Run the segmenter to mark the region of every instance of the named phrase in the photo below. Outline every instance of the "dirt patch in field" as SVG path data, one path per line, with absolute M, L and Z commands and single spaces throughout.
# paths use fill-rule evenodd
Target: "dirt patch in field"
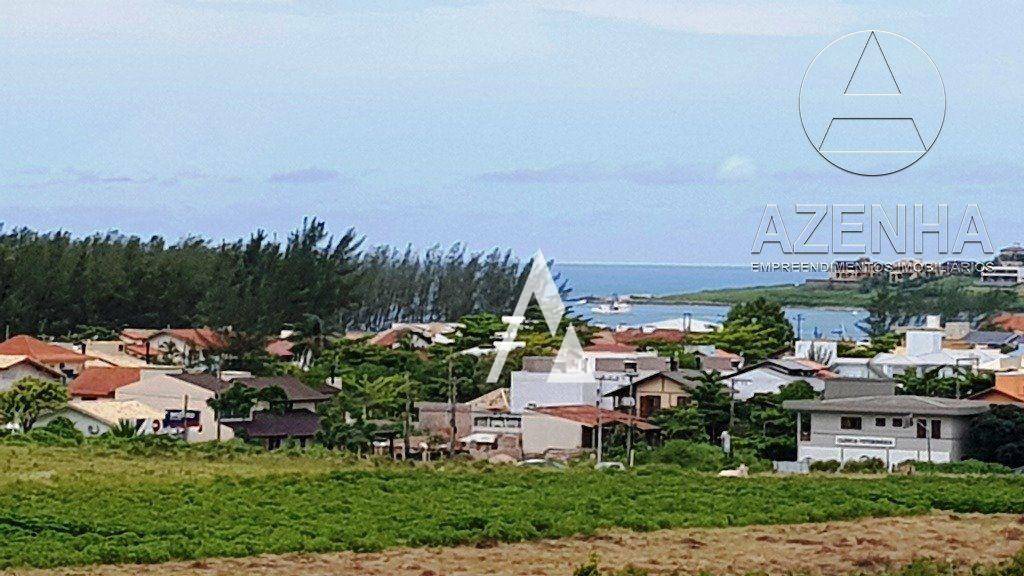
M 573 568 L 587 561 L 591 553 L 597 553 L 603 568 L 621 568 L 629 564 L 649 570 L 652 575 L 693 574 L 704 571 L 716 574 L 744 574 L 755 571 L 777 574 L 800 572 L 830 575 L 878 571 L 922 557 L 970 563 L 989 563 L 1007 558 L 1024 545 L 1024 518 L 1014 515 L 936 514 L 912 517 L 867 519 L 849 522 L 715 529 L 681 529 L 639 533 L 622 530 L 605 531 L 595 536 L 478 547 L 398 549 L 375 553 L 296 554 L 230 559 L 214 559 L 153 565 L 100 566 L 46 571 L 25 571 L 18 574 L 46 575 L 171 576 L 232 576 L 240 574 L 266 576 L 372 575 L 377 576 L 519 576 L 570 576 Z

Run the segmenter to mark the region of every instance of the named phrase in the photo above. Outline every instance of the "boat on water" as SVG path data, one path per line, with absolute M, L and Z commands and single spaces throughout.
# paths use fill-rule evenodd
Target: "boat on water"
M 623 314 L 632 311 L 632 307 L 629 303 L 617 301 L 610 304 L 602 304 L 590 309 L 593 314 Z

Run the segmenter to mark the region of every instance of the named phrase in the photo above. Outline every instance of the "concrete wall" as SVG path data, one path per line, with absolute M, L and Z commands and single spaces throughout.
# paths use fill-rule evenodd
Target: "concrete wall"
M 583 426 L 579 423 L 534 412 L 527 411 L 523 414 L 522 427 L 522 449 L 525 457 L 533 457 L 542 455 L 545 451 L 552 448 L 567 450 L 582 448 L 582 436 Z
M 182 409 L 186 394 L 188 398 L 188 409 L 199 410 L 201 428 L 188 428 L 187 436 L 189 443 L 217 440 L 217 426 L 213 410 L 205 402 L 214 397 L 214 393 L 201 387 L 183 381 L 166 374 L 156 373 L 144 373 L 141 381 L 116 389 L 115 400 L 135 400 L 161 411 Z M 233 439 L 233 430 L 224 424 L 220 426 L 222 440 Z
M 914 421 L 909 427 L 895 428 L 892 424 L 893 418 L 902 418 L 905 425 L 908 419 L 907 415 L 811 413 L 811 432 L 809 441 L 798 441 L 798 459 L 849 461 L 867 457 L 879 458 L 892 467 L 905 460 L 918 460 L 938 462 L 956 461 L 962 458 L 963 440 L 969 421 L 967 417 L 935 416 L 915 416 Z M 940 420 L 941 438 L 917 438 L 917 421 L 920 417 L 928 420 L 931 427 L 931 420 Z M 842 416 L 861 417 L 862 430 L 845 430 L 840 427 Z M 885 420 L 885 426 L 876 426 L 877 417 Z

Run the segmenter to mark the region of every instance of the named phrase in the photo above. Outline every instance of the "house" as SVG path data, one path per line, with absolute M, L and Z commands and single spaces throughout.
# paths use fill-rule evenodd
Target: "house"
M 194 365 L 199 363 L 210 354 L 223 351 L 228 348 L 228 341 L 221 333 L 209 328 L 188 328 L 146 329 L 128 328 L 121 331 L 121 337 L 125 344 L 124 351 L 148 362 L 159 362 L 167 364 L 177 364 Z
M 314 411 L 304 408 L 298 409 L 288 409 L 280 413 L 268 410 L 255 411 L 249 419 L 245 420 L 232 421 L 227 423 L 238 437 L 257 441 L 270 451 L 279 448 L 286 442 L 293 441 L 301 448 L 311 446 L 319 429 L 319 415 Z
M 721 382 L 730 389 L 736 400 L 747 400 L 760 393 L 778 393 L 785 385 L 800 380 L 808 382 L 816 391 L 824 390 L 825 380 L 838 377 L 823 365 L 807 359 L 792 358 L 790 359 L 771 359 L 747 366 L 722 378 Z
M 468 402 L 454 404 L 454 410 L 456 439 L 455 448 L 470 453 L 473 458 L 485 458 L 498 454 L 507 454 L 518 459 L 521 455 L 520 439 L 521 425 L 521 415 L 510 413 L 509 392 L 507 388 L 498 388 Z M 417 417 L 416 428 L 419 432 L 450 441 L 451 433 L 452 404 L 443 402 L 417 402 L 415 406 Z
M 1022 336 L 1013 332 L 997 331 L 988 331 L 972 330 L 963 338 L 963 342 L 973 347 L 984 347 L 992 349 L 1005 349 L 1016 348 L 1021 342 Z
M 87 340 L 79 342 L 54 342 L 54 344 L 66 349 L 84 354 L 89 357 L 85 364 L 85 368 L 96 367 L 119 367 L 130 368 L 174 370 L 178 367 L 148 363 L 144 359 L 128 353 L 125 349 L 127 345 L 123 340 L 104 341 L 100 340 Z
M 0 355 L 0 392 L 8 390 L 12 387 L 14 383 L 25 378 L 34 378 L 46 380 L 64 381 L 65 376 L 62 372 L 28 356 L 18 355 Z
M 51 343 L 44 342 L 28 335 L 18 335 L 0 343 L 0 355 L 9 356 L 23 356 L 45 365 L 61 373 L 67 378 L 72 378 L 82 371 L 89 359 L 87 355 L 76 352 Z
M 834 393 L 827 388 L 822 400 L 785 400 L 783 408 L 797 412 L 798 461 L 834 460 L 842 462 L 864 458 L 878 458 L 891 468 L 904 461 L 911 460 L 937 462 L 960 461 L 964 452 L 964 437 L 971 418 L 989 411 L 989 404 L 983 401 L 902 395 L 896 395 L 894 384 L 877 383 L 869 386 L 840 386 Z
M 983 401 L 992 404 L 1024 404 L 1024 371 L 1018 370 L 995 374 L 994 386 L 970 396 L 970 399 Z
M 273 377 L 243 377 L 230 379 L 228 387 L 237 384 L 256 390 L 261 390 L 274 387 L 280 388 L 286 396 L 286 409 L 291 410 L 307 410 L 315 412 L 320 403 L 330 400 L 331 396 L 308 386 L 293 376 L 275 376 Z M 258 411 L 270 408 L 264 403 L 260 403 L 253 410 Z M 222 387 L 221 391 L 227 389 Z
M 208 402 L 230 387 L 229 383 L 207 374 L 176 374 L 154 371 L 144 371 L 138 381 L 114 389 L 114 398 L 119 401 L 135 400 L 161 412 L 163 428 L 168 432 L 180 435 L 188 442 L 200 442 L 233 438 L 234 434 L 230 427 L 218 423 L 215 413 Z
M 628 373 L 636 378 L 672 368 L 670 358 L 659 357 L 656 352 L 585 351 L 578 357 L 561 360 L 554 357 L 524 357 L 522 369 L 511 374 L 510 401 L 511 412 L 520 413 L 529 406 L 544 406 L 578 404 L 594 405 L 601 398 L 601 405 L 608 409 L 614 408 L 614 400 L 606 395 L 611 392 L 629 384 Z
M 107 398 L 112 399 L 116 389 L 141 380 L 142 370 L 138 368 L 110 367 L 87 367 L 73 380 L 68 385 L 69 394 L 73 399 L 92 400 Z
M 636 399 L 637 407 L 637 415 L 641 418 L 647 418 L 661 409 L 689 405 L 692 399 L 692 391 L 700 385 L 701 372 L 696 370 L 677 370 L 654 372 L 635 380 L 632 387 L 627 385 L 607 394 L 618 400 L 617 405 L 620 410 L 630 411 L 629 403 L 622 402 L 629 397 L 631 388 Z
M 162 432 L 164 413 L 160 411 L 136 401 L 122 401 L 101 400 L 97 401 L 71 401 L 62 409 L 43 416 L 37 421 L 37 426 L 42 426 L 58 418 L 68 418 L 80 432 L 87 437 L 98 436 L 108 432 L 123 422 L 130 422 L 137 435 L 158 434 Z
M 991 364 L 998 368 L 999 361 L 1009 356 L 986 346 L 978 346 L 968 349 L 945 348 L 943 344 L 945 333 L 940 327 L 926 327 L 922 329 L 908 329 L 905 334 L 906 343 L 904 347 L 891 353 L 881 353 L 872 358 L 870 365 L 877 374 L 889 378 L 910 371 L 920 375 L 930 370 L 938 369 L 941 376 L 950 376 L 963 367 L 977 372 L 982 366 Z
M 687 314 L 680 318 L 669 319 L 645 324 L 640 327 L 641 331 L 659 332 L 660 331 L 672 331 L 682 333 L 710 333 L 719 331 L 723 328 L 721 323 L 699 320 Z
M 544 456 L 551 452 L 557 452 L 569 454 L 596 447 L 595 432 L 599 426 L 608 434 L 617 426 L 633 424 L 638 430 L 646 434 L 652 442 L 660 427 L 638 418 L 634 418 L 619 411 L 600 409 L 592 405 L 564 405 L 532 408 L 522 413 L 522 448 L 525 457 Z
M 1009 265 L 987 265 L 982 268 L 979 283 L 980 286 L 994 287 L 1014 287 L 1024 282 L 1024 267 L 1019 263 Z
M 694 354 L 697 358 L 700 370 L 707 371 L 717 371 L 721 373 L 730 373 L 735 371 L 742 367 L 744 363 L 744 359 L 741 355 L 722 350 L 710 345 L 688 345 L 684 347 L 684 351 Z
M 829 282 L 845 284 L 858 283 L 871 279 L 881 268 L 881 265 L 876 266 L 868 257 L 862 257 L 854 261 L 835 261 L 829 270 Z

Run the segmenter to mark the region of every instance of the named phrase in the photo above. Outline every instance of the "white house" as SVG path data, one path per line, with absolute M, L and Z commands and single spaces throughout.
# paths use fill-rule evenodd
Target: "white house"
M 218 425 L 213 409 L 208 406 L 207 402 L 229 388 L 231 384 L 208 374 L 169 374 L 157 372 L 143 372 L 140 381 L 117 388 L 114 392 L 114 398 L 120 401 L 135 400 L 161 412 L 163 427 L 174 430 L 184 435 L 186 440 L 192 442 L 218 440 Z M 232 429 L 221 423 L 219 439 L 226 440 L 234 437 Z M 188 413 L 183 416 L 182 411 L 187 407 Z
M 612 428 L 619 425 L 629 425 L 631 417 L 622 412 L 597 408 L 591 405 L 567 405 L 559 406 L 539 407 L 527 410 L 522 415 L 521 431 L 523 455 L 527 457 L 544 455 L 548 451 L 554 450 L 571 452 L 577 450 L 595 447 L 595 431 L 599 425 L 607 436 Z M 636 429 L 643 433 L 652 433 L 660 429 L 644 419 L 632 419 Z
M 870 365 L 875 372 L 887 378 L 910 371 L 920 374 L 939 367 L 941 376 L 951 376 L 958 367 L 977 371 L 981 365 L 999 365 L 1001 360 L 1010 357 L 998 350 L 985 347 L 977 347 L 969 349 L 953 349 L 943 347 L 944 332 L 932 329 L 908 330 L 906 334 L 906 343 L 904 349 L 896 352 L 879 354 L 871 360 Z
M 119 401 L 97 400 L 95 401 L 70 401 L 65 408 L 41 417 L 35 425 L 42 426 L 60 417 L 68 418 L 83 435 L 90 437 L 104 434 L 124 421 L 131 422 L 138 435 L 162 433 L 164 413 L 136 401 Z

